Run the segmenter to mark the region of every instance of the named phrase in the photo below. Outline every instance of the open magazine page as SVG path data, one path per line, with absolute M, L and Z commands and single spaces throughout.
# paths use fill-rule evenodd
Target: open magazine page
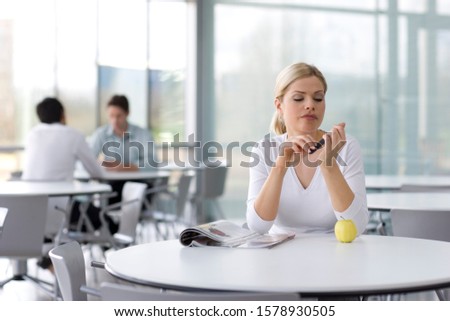
M 180 242 L 186 246 L 214 246 L 225 247 L 248 248 L 269 248 L 277 244 L 279 244 L 294 237 L 295 233 L 275 234 L 269 234 L 261 235 L 239 226 L 231 222 L 221 220 L 186 229 L 180 234 Z
M 180 240 L 183 245 L 200 246 L 225 246 L 232 247 L 241 244 L 250 238 L 257 236 L 258 234 L 247 229 L 241 227 L 231 222 L 221 220 L 185 229 L 180 235 Z
M 238 246 L 238 248 L 270 248 L 276 245 L 291 239 L 295 237 L 295 233 L 288 233 L 284 234 L 269 234 L 259 235 L 246 241 L 246 242 Z

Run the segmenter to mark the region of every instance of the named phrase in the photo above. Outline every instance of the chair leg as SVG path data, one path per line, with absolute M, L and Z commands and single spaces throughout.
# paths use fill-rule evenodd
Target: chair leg
M 218 200 L 213 200 L 213 202 L 212 202 L 216 208 L 218 213 L 219 213 L 219 218 L 221 219 L 225 219 L 225 216 L 223 211 L 219 203 L 218 204 Z
M 159 223 L 159 222 L 155 220 L 154 223 L 155 229 L 157 233 L 158 237 L 157 235 L 158 238 L 162 238 L 162 240 L 166 240 L 166 235 L 164 234 L 163 233 L 160 228 Z
M 29 275 L 23 275 L 23 278 L 34 283 L 36 285 L 42 290 L 51 296 L 54 296 L 54 292 L 53 287 L 54 287 L 54 283 L 49 282 L 39 279 L 36 278 Z
M 169 236 L 169 230 L 168 223 L 166 222 L 164 222 L 164 232 L 165 233 L 161 234 L 163 238 L 163 240 L 168 240 Z M 160 226 L 158 225 L 162 222 L 158 222 L 157 225 Z
M 435 292 L 437 295 L 439 299 L 439 301 L 447 301 L 446 294 L 445 296 L 444 290 L 440 289 L 439 290 L 435 290 Z

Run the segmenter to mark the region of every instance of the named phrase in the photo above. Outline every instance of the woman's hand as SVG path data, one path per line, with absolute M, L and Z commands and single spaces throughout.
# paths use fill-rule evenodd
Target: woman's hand
M 324 135 L 325 145 L 321 148 L 319 158 L 321 161 L 321 171 L 327 187 L 334 210 L 338 212 L 343 212 L 348 209 L 351 205 L 355 197 L 355 195 L 343 174 L 338 165 L 345 165 L 340 163 L 339 152 L 346 143 L 345 127 L 345 123 L 339 123 L 333 127 L 330 133 Z
M 277 160 L 277 165 L 284 167 L 292 166 L 300 160 L 300 156 L 308 155 L 310 151 L 316 149 L 315 144 L 316 142 L 312 136 L 308 135 L 299 135 L 297 136 L 289 137 L 280 147 L 280 153 Z
M 323 138 L 325 141 L 325 145 L 321 148 L 320 153 L 319 159 L 321 162 L 321 166 L 330 167 L 334 166 L 338 157 L 338 152 L 342 149 L 346 142 L 345 123 L 342 122 L 332 127 L 331 132 L 324 135 Z

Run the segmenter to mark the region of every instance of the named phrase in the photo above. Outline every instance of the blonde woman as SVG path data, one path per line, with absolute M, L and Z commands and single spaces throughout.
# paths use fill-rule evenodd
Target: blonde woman
M 250 167 L 250 179 L 247 203 L 247 223 L 250 229 L 260 233 L 293 231 L 297 233 L 325 233 L 332 232 L 337 219 L 351 219 L 355 223 L 358 235 L 364 232 L 368 220 L 363 163 L 360 147 L 357 141 L 345 133 L 345 123 L 337 124 L 326 132 L 320 128 L 325 112 L 325 99 L 327 84 L 323 74 L 314 66 L 303 63 L 298 63 L 289 66 L 282 70 L 276 80 L 274 105 L 276 109 L 272 123 L 272 129 L 278 136 L 263 140 L 253 150 L 254 167 Z

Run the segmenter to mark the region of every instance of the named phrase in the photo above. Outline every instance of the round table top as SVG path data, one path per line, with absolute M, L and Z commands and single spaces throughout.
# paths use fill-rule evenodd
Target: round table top
M 5 196 L 41 195 L 56 196 L 83 195 L 112 192 L 111 186 L 107 184 L 91 183 L 85 183 L 74 181 L 50 181 L 46 182 L 40 181 L 9 181 L 5 182 L 0 182 L 0 195 Z
M 332 294 L 336 295 L 388 293 L 412 291 L 450 285 L 450 243 L 444 242 L 396 237 L 369 235 L 361 236 L 351 243 L 339 243 L 333 235 L 298 235 L 295 239 L 276 246 L 270 249 L 239 249 L 206 247 L 208 248 L 192 248 L 182 246 L 178 240 L 150 243 L 130 247 L 109 254 L 106 259 L 106 268 L 112 275 L 137 283 L 172 289 L 193 290 L 292 292 L 316 296 Z
M 414 210 L 433 210 L 450 211 L 450 193 L 409 193 L 387 192 L 381 193 L 367 194 L 367 205 L 370 210 L 389 211 L 393 209 Z

